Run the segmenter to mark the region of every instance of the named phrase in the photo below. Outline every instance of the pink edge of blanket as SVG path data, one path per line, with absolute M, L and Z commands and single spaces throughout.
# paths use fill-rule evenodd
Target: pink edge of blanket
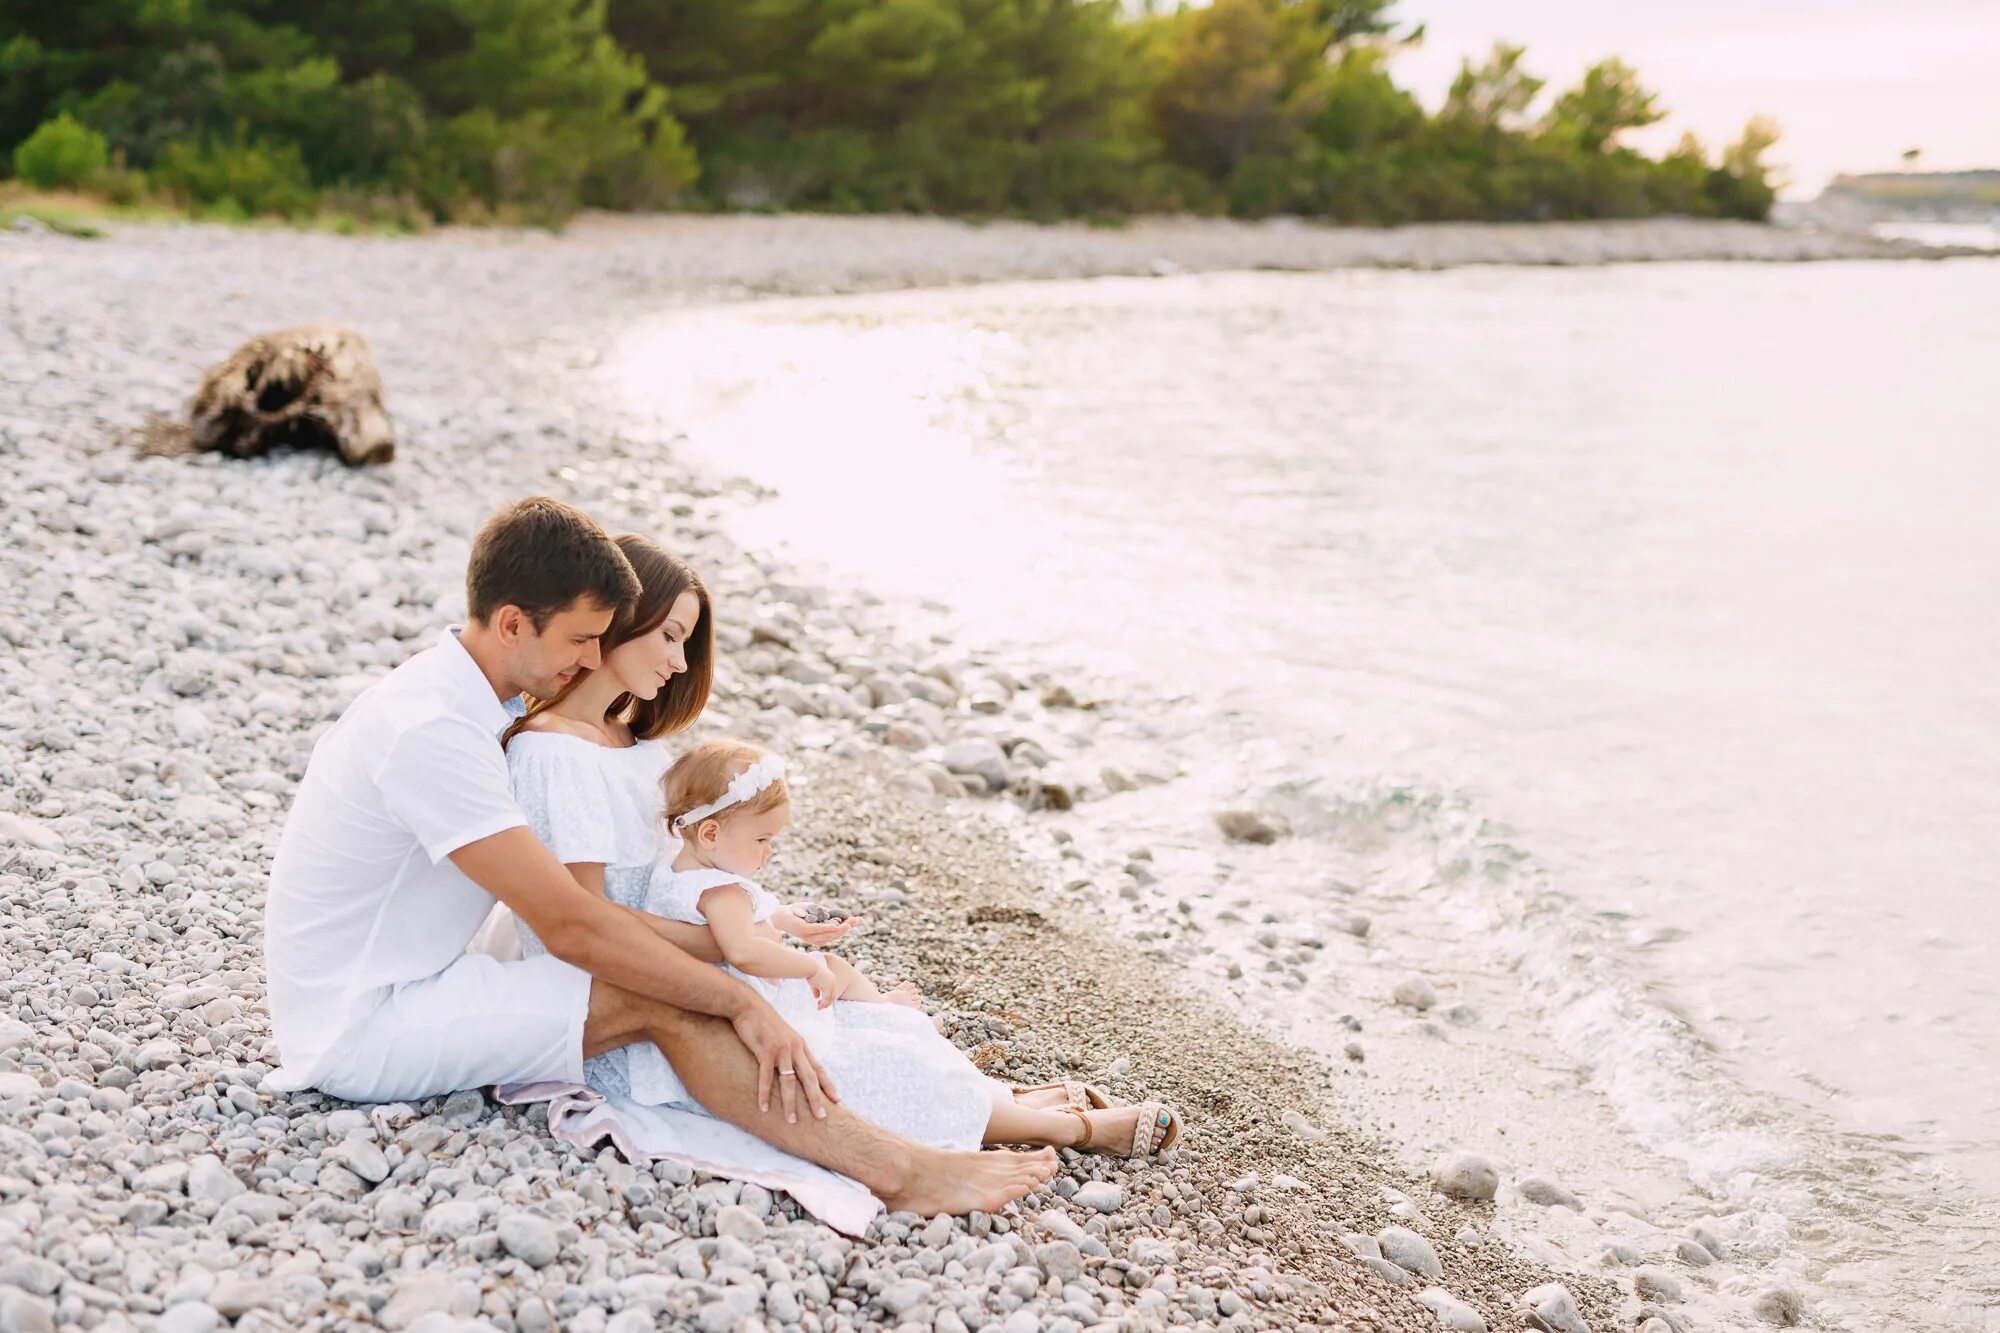
M 625 1135 L 612 1102 L 584 1085 L 558 1082 L 495 1086 L 491 1095 L 504 1106 L 546 1101 L 551 1136 L 579 1148 L 590 1148 L 608 1138 L 629 1161 L 673 1160 L 714 1176 L 742 1180 L 791 1195 L 807 1211 L 834 1230 L 860 1238 L 886 1206 L 862 1184 L 829 1172 L 797 1175 L 712 1162 L 688 1154 L 645 1150 Z

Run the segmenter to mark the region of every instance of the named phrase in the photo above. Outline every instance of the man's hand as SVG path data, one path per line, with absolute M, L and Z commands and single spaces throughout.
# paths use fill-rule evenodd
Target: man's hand
M 802 1097 L 814 1118 L 825 1118 L 827 1102 L 838 1102 L 838 1091 L 816 1063 L 804 1039 L 784 1021 L 770 1005 L 759 997 L 731 1021 L 739 1038 L 758 1063 L 758 1104 L 761 1111 L 770 1111 L 773 1083 L 778 1087 L 780 1103 L 788 1123 L 796 1123 L 799 1102 Z
M 771 918 L 771 922 L 777 929 L 815 948 L 824 948 L 865 923 L 865 917 L 856 916 L 830 921 L 813 921 L 807 913 L 814 904 L 798 903 L 779 909 Z

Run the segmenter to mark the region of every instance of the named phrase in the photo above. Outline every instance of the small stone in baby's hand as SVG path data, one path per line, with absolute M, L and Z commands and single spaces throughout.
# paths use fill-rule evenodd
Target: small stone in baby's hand
M 805 907 L 799 911 L 800 918 L 808 923 L 819 924 L 837 923 L 847 920 L 847 914 L 841 911 L 814 904 Z

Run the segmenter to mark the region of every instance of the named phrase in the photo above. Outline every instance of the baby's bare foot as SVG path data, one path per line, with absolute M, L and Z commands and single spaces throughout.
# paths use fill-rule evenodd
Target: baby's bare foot
M 923 1008 L 922 996 L 913 982 L 905 981 L 883 994 L 883 1002 L 919 1009 Z

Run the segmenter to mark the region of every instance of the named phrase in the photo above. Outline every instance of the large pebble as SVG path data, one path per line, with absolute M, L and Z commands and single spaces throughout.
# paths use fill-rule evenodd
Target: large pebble
M 1781 1286 L 1763 1289 L 1751 1301 L 1752 1312 L 1760 1319 L 1779 1327 L 1793 1327 L 1802 1323 L 1806 1313 L 1804 1297 L 1794 1288 Z
M 192 1158 L 189 1163 L 185 1187 L 190 1199 L 208 1202 L 218 1206 L 247 1191 L 247 1186 L 216 1157 L 204 1154 Z
M 893 1282 L 884 1288 L 879 1298 L 882 1308 L 890 1315 L 898 1318 L 925 1303 L 930 1294 L 930 1285 L 921 1279 L 909 1278 Z
M 217 1280 L 209 1295 L 207 1303 L 220 1315 L 233 1320 L 253 1309 L 274 1309 L 282 1301 L 282 1290 L 274 1279 L 224 1275 Z
M 433 1272 L 418 1272 L 398 1278 L 389 1299 L 376 1318 L 383 1328 L 395 1331 L 406 1329 L 426 1315 L 439 1312 L 462 1318 L 471 1316 L 479 1308 L 480 1296 L 478 1287 L 470 1282 Z
M 479 1209 L 477 1204 L 467 1201 L 449 1200 L 430 1207 L 423 1216 L 420 1232 L 425 1240 L 456 1240 L 470 1235 L 479 1228 Z
M 978 777 L 985 782 L 990 790 L 998 791 L 1007 787 L 1010 777 L 1006 754 L 997 743 L 987 739 L 967 739 L 954 742 L 944 748 L 940 759 L 946 770 L 951 773 Z
M 187 1302 L 172 1306 L 161 1316 L 156 1326 L 159 1333 L 215 1333 L 221 1323 L 222 1316 L 216 1308 L 204 1302 Z
M 1395 1003 L 1421 1012 L 1431 1009 L 1438 1001 L 1438 995 L 1433 985 L 1422 976 L 1412 975 L 1399 981 L 1391 994 Z
M 1521 1298 L 1522 1315 L 1527 1326 L 1545 1333 L 1590 1333 L 1590 1328 L 1583 1318 L 1572 1294 L 1562 1284 L 1550 1283 L 1528 1290 Z
M 388 1177 L 390 1169 L 385 1153 L 379 1145 L 357 1133 L 327 1152 L 328 1158 L 345 1166 L 363 1180 L 373 1184 L 380 1183 Z
M 1643 1299 L 1677 1303 L 1683 1299 L 1683 1289 L 1679 1279 L 1665 1270 L 1654 1266 L 1646 1266 L 1638 1269 L 1633 1276 L 1635 1292 Z
M 1217 811 L 1214 817 L 1217 825 L 1225 837 L 1231 841 L 1263 845 L 1272 844 L 1291 833 L 1290 825 L 1284 817 L 1273 812 L 1238 809 Z
M 55 1333 L 56 1326 L 53 1312 L 48 1302 L 23 1290 L 9 1287 L 0 1287 L 0 1333 Z
M 1484 1156 L 1466 1151 L 1458 1151 L 1441 1156 L 1431 1167 L 1431 1179 L 1440 1191 L 1453 1197 L 1474 1201 L 1492 1200 L 1498 1188 L 1499 1174 L 1494 1164 Z
M 1581 1206 L 1575 1195 L 1551 1179 L 1541 1176 L 1528 1176 L 1520 1179 L 1516 1185 L 1517 1192 L 1527 1202 L 1546 1207 L 1560 1206 L 1581 1212 Z
M 1073 1281 L 1082 1276 L 1083 1270 L 1082 1256 L 1077 1244 L 1067 1240 L 1058 1240 L 1043 1243 L 1034 1247 L 1033 1253 L 1036 1264 L 1047 1274 L 1061 1283 Z
M 754 1245 L 762 1241 L 766 1234 L 766 1225 L 752 1210 L 739 1204 L 733 1204 L 719 1210 L 716 1221 L 716 1229 L 718 1236 L 728 1237 L 749 1245 Z
M 1483 1317 L 1450 1293 L 1439 1287 L 1430 1287 L 1418 1293 L 1417 1300 L 1431 1310 L 1444 1327 L 1458 1333 L 1487 1333 L 1487 1326 Z
M 1118 1185 L 1107 1182 L 1093 1181 L 1080 1186 L 1072 1197 L 1072 1203 L 1106 1214 L 1117 1212 L 1123 1205 L 1123 1191 Z
M 542 1268 L 554 1262 L 560 1254 L 559 1239 L 554 1225 L 545 1218 L 525 1212 L 510 1212 L 499 1218 L 498 1239 L 506 1252 L 536 1268 Z
M 1421 1235 L 1405 1227 L 1391 1226 L 1378 1231 L 1377 1238 L 1383 1257 L 1407 1271 L 1434 1279 L 1442 1277 L 1443 1270 L 1441 1262 L 1433 1246 Z

